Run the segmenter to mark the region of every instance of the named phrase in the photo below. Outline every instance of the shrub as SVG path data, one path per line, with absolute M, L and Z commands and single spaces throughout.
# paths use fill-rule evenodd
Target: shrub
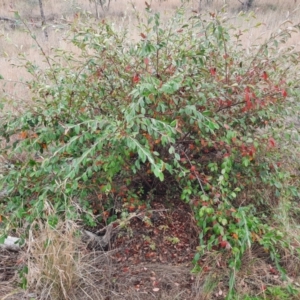
M 167 25 L 161 23 L 160 16 L 147 7 L 148 21 L 140 24 L 140 41 L 129 43 L 130 32 L 118 32 L 105 21 L 96 26 L 78 20 L 72 26 L 70 42 L 78 49 L 74 52 L 57 49 L 53 57 L 45 56 L 49 67 L 44 70 L 27 60 L 26 68 L 35 78 L 28 84 L 33 95 L 33 104 L 20 115 L 6 117 L 1 124 L 1 135 L 8 142 L 18 134 L 14 143 L 7 143 L 5 153 L 17 158 L 14 165 L 0 181 L 8 194 L 5 200 L 5 219 L 9 223 L 31 222 L 37 218 L 45 219 L 53 226 L 62 218 L 80 218 L 90 225 L 94 224 L 94 213 L 100 213 L 102 218 L 107 217 L 103 212 L 111 207 L 110 201 L 118 197 L 123 203 L 123 208 L 130 210 L 137 201 L 148 201 L 156 193 L 177 196 L 192 205 L 200 231 L 200 244 L 195 263 L 209 250 L 229 251 L 229 265 L 233 270 L 239 267 L 242 253 L 255 242 L 265 247 L 280 268 L 276 246 L 282 242 L 282 233 L 274 230 L 268 223 L 269 208 L 284 194 L 297 194 L 297 190 L 283 185 L 288 174 L 282 171 L 276 157 L 280 143 L 272 134 L 272 130 L 285 116 L 293 105 L 294 86 L 299 54 L 290 48 L 282 49 L 281 45 L 287 41 L 294 26 L 284 27 L 266 41 L 247 49 L 242 46 L 240 29 L 232 28 L 223 14 L 195 15 L 187 19 L 184 8 L 179 9 Z M 230 287 L 232 291 L 234 282 L 231 276 Z M 26 154 L 22 159 L 18 159 L 19 153 Z M 49 207 L 54 210 L 56 214 L 49 214 Z M 267 199 L 264 194 L 265 190 L 271 195 Z

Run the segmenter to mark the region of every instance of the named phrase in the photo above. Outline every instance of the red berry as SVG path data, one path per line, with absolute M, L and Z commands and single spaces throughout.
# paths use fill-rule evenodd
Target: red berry
M 223 240 L 220 242 L 220 247 L 222 248 L 226 248 L 228 242 Z
M 195 172 L 196 168 L 195 166 L 192 166 L 190 169 L 191 172 Z

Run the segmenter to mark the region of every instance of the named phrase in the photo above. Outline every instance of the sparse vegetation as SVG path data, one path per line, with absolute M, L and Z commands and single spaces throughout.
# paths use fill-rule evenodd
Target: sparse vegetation
M 266 38 L 246 45 L 244 36 L 253 25 L 254 13 L 239 13 L 233 23 L 224 11 L 205 13 L 187 10 L 186 5 L 177 8 L 173 15 L 164 17 L 146 2 L 145 15 L 135 11 L 135 38 L 131 40 L 131 28 L 118 29 L 108 19 L 97 22 L 86 12 L 81 12 L 76 8 L 74 17 L 64 29 L 64 47 L 55 47 L 50 52 L 24 19 L 16 12 L 14 18 L 30 36 L 44 61 L 40 65 L 23 52 L 17 64 L 29 73 L 22 85 L 29 100 L 17 110 L 9 109 L 16 100 L 5 91 L 0 123 L 2 166 L 0 212 L 2 240 L 14 231 L 26 244 L 19 269 L 21 286 L 36 299 L 107 299 L 129 299 L 136 296 L 161 299 L 176 298 L 165 291 L 175 292 L 177 298 L 208 299 L 297 299 L 299 292 L 297 287 L 299 268 L 299 207 L 298 203 L 299 143 L 297 123 L 299 88 L 299 53 L 292 41 L 294 34 L 299 32 L 299 25 L 286 20 Z M 179 264 L 190 260 L 189 271 L 185 270 L 186 288 L 180 292 L 178 277 L 169 280 L 151 273 L 149 290 L 144 279 L 135 278 L 141 276 L 145 261 L 166 262 L 169 251 Z M 81 238 L 82 228 L 106 228 L 109 223 L 112 229 L 108 249 L 99 249 L 97 263 L 90 244 L 85 244 Z M 124 274 L 131 274 L 135 280 L 125 289 Z M 124 248 L 122 254 L 116 250 L 121 244 Z M 135 246 L 128 241 L 129 237 L 136 240 Z M 121 266 L 128 258 L 133 263 Z M 180 257 L 179 251 L 186 251 L 185 257 Z M 140 262 L 140 271 L 133 268 Z M 147 230 L 138 232 L 141 226 Z

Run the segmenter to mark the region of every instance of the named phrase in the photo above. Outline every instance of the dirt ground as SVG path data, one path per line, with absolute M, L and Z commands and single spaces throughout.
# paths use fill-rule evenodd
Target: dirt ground
M 193 268 L 192 260 L 197 250 L 199 232 L 189 206 L 178 199 L 165 205 L 162 201 L 152 201 L 151 209 L 136 211 L 124 227 L 114 231 L 109 247 L 103 251 L 89 247 L 81 248 L 85 255 L 86 268 L 92 267 L 94 273 L 93 282 L 94 289 L 99 289 L 101 296 L 96 299 L 112 300 L 119 299 L 205 299 L 225 299 L 228 290 L 229 270 L 226 261 L 227 253 L 216 251 L 204 257 L 198 262 L 202 271 L 197 273 L 192 272 Z M 244 256 L 241 270 L 236 274 L 236 290 L 242 295 L 262 296 L 267 286 L 284 285 L 279 274 L 264 250 L 256 246 Z M 32 285 L 27 291 L 19 289 L 20 281 L 18 273 L 24 266 L 24 257 L 25 249 L 20 253 L 7 251 L 2 249 L 0 253 L 0 299 L 55 299 L 55 297 L 46 297 L 39 289 L 35 290 Z M 85 295 L 77 292 L 69 299 L 91 299 Z M 292 278 L 295 274 L 288 274 Z

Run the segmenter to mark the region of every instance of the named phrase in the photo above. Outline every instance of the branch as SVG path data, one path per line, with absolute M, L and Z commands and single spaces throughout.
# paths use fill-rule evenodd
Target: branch
M 0 21 L 5 21 L 13 23 L 14 23 L 18 22 L 14 19 L 8 18 L 9 17 L 4 17 L 0 16 Z
M 113 228 L 113 224 L 109 224 L 106 228 L 106 232 L 104 236 L 99 236 L 89 231 L 85 230 L 83 230 L 84 238 L 88 244 L 94 248 L 101 247 L 99 248 L 104 249 L 109 243 L 111 239 L 111 235 Z

